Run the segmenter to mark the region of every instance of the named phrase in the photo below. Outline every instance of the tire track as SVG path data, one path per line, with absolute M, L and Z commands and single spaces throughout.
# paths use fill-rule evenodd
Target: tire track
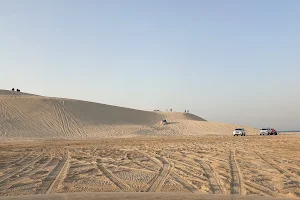
M 228 160 L 221 158 L 215 157 L 217 156 L 208 155 L 207 153 L 203 154 L 201 154 L 194 152 L 189 152 L 189 155 L 192 155 L 192 157 L 197 157 L 195 158 L 203 159 L 204 156 L 206 160 L 213 160 L 217 162 L 223 163 L 227 163 L 228 165 Z
M 183 172 L 184 173 L 190 176 L 195 180 L 203 182 L 207 182 L 207 180 L 202 177 L 199 176 L 194 174 L 195 173 L 188 172 L 188 171 L 177 166 L 175 166 L 175 170 L 176 169 Z
M 178 163 L 179 164 L 195 170 L 200 171 L 203 169 L 201 167 L 199 168 L 190 164 L 182 162 L 182 161 L 175 160 L 173 159 L 168 159 L 175 163 Z M 192 176 L 197 177 L 197 175 L 191 173 L 186 171 L 187 170 L 183 169 L 180 167 L 176 165 L 175 164 L 175 168 L 182 171 L 187 174 L 190 174 Z M 202 180 L 204 179 L 199 177 L 197 178 L 200 178 Z
M 257 194 L 262 193 L 266 196 L 270 196 L 275 197 L 277 196 L 276 193 L 274 193 L 271 189 L 267 188 L 255 183 L 248 181 L 247 182 L 246 180 L 245 185 L 249 190 L 255 190 L 253 191 Z
M 26 125 L 28 129 L 36 134 L 37 134 L 37 130 L 40 129 L 36 126 L 36 122 L 35 122 L 29 118 L 25 116 L 17 109 L 12 105 L 6 101 L 2 101 L 2 106 L 0 107 L 4 107 L 4 108 L 6 115 L 5 117 L 10 116 L 10 118 L 21 120 L 19 121 L 24 125 Z M 22 129 L 24 129 L 24 126 L 22 126 Z
M 171 176 L 178 182 L 182 185 L 188 190 L 193 193 L 195 193 L 199 192 L 198 188 L 194 185 L 186 180 L 176 173 L 177 172 L 172 171 Z
M 159 166 L 161 166 L 161 163 L 164 165 L 166 163 L 170 165 L 171 167 L 171 171 L 169 173 L 170 176 L 172 177 L 185 188 L 191 192 L 194 193 L 199 192 L 198 188 L 193 184 L 186 180 L 176 173 L 176 172 L 172 169 L 177 168 L 173 162 L 171 162 L 167 161 L 164 157 L 160 157 L 159 160 L 162 162 L 160 163 L 159 163 L 157 159 L 152 158 L 152 161 L 156 163 Z M 167 176 L 163 181 L 162 183 L 164 183 L 167 178 Z M 152 186 L 153 184 L 155 182 L 152 182 Z M 161 167 L 160 172 L 162 169 Z M 149 187 L 148 191 L 150 189 Z M 160 187 L 161 188 L 162 184 Z M 169 160 L 171 160 L 170 158 Z M 182 170 L 181 168 L 180 170 Z
M 72 125 L 71 127 L 73 131 L 77 132 L 77 134 L 81 137 L 87 137 L 87 133 L 86 133 L 82 124 L 78 121 L 74 115 L 69 112 L 66 112 L 67 116 L 70 120 Z M 66 111 L 69 110 L 73 110 L 73 111 L 77 108 L 72 104 L 71 103 L 71 108 L 68 109 L 65 105 L 64 99 L 63 101 L 62 99 L 62 104 L 63 104 L 62 108 Z
M 152 172 L 156 172 L 154 169 L 148 166 L 146 166 L 141 163 L 137 161 L 132 162 L 137 165 L 142 168 L 143 168 L 148 171 L 154 173 Z
M 246 195 L 246 190 L 245 190 L 243 182 L 241 173 L 235 157 L 235 151 L 230 151 L 229 154 L 229 164 L 231 176 L 230 191 L 231 194 L 238 195 Z
M 67 113 L 62 112 L 62 111 L 59 107 L 61 106 L 56 104 L 59 104 L 59 101 L 57 99 L 53 98 L 53 103 L 55 110 L 55 114 L 58 121 L 59 128 L 61 128 L 62 132 L 67 136 L 71 136 L 71 131 L 68 129 L 69 125 L 68 121 L 66 119 L 65 114 Z
M 296 188 L 300 188 L 300 178 L 295 176 L 287 170 L 280 166 L 274 163 L 273 161 L 266 158 L 261 154 L 255 151 L 255 154 L 261 158 L 261 159 L 267 163 L 272 167 L 278 171 L 279 173 L 283 175 L 293 183 L 296 187 Z
M 0 100 L 0 112 L 1 110 L 0 114 L 0 118 L 1 122 L 7 118 L 5 117 L 9 114 L 7 114 L 7 110 L 3 103 L 3 100 Z
M 70 150 L 66 149 L 64 155 L 63 162 L 61 162 L 58 166 L 56 175 L 54 179 L 47 190 L 46 193 L 47 194 L 51 193 L 53 191 L 57 191 L 58 188 L 60 184 L 61 184 L 65 177 L 69 168 L 69 160 L 70 154 L 69 156 L 69 151 Z
M 13 133 L 14 130 L 16 130 L 16 127 L 11 124 L 11 123 L 14 118 L 14 116 L 10 113 L 9 112 L 10 108 L 9 107 L 5 101 L 6 100 L 0 100 L 0 106 L 1 110 L 0 114 L 1 118 L 0 117 L 1 121 L 0 126 L 2 130 L 1 129 L 1 133 L 5 135 L 9 132 L 10 134 Z
M 41 185 L 36 191 L 37 193 L 42 194 L 48 194 L 51 192 L 54 185 L 59 175 L 64 167 L 66 162 L 68 158 L 68 153 L 67 149 L 64 154 L 62 159 L 61 159 L 50 173 L 42 180 L 42 184 Z
M 153 192 L 160 191 L 161 188 L 163 184 L 170 174 L 174 166 L 173 164 L 169 163 L 166 159 L 162 158 L 160 158 L 160 159 L 163 164 L 162 168 L 160 169 L 159 173 L 154 180 L 150 186 L 147 190 L 147 192 Z M 157 163 L 156 160 L 156 159 L 151 158 L 153 161 Z
M 35 188 L 39 183 L 40 181 L 38 180 L 36 181 L 35 181 L 31 183 L 26 184 L 18 186 L 14 186 L 10 188 L 5 190 L 6 195 L 8 193 L 10 193 L 18 191 L 22 191 Z
M 27 172 L 19 174 L 20 177 L 17 178 L 9 181 L 10 182 L 4 185 L 5 186 L 0 187 L 0 190 L 5 190 L 12 186 L 13 185 L 21 181 L 22 181 L 22 179 L 29 177 L 40 170 L 41 169 L 42 169 L 46 166 L 48 165 L 51 160 L 51 159 L 49 156 L 45 163 L 40 165 L 36 167 L 35 167 Z M 39 161 L 45 158 L 43 156 Z
M 103 164 L 102 159 L 98 159 L 97 161 L 98 163 L 98 167 L 106 177 L 110 180 L 118 187 L 123 191 L 127 191 L 128 192 L 133 190 L 127 185 L 121 182 L 118 177 L 115 176 L 104 167 Z
M 6 173 L 4 176 L 0 177 L 0 183 L 4 182 L 5 181 L 11 177 L 18 174 L 20 172 L 21 172 L 27 168 L 31 165 L 35 164 L 37 162 L 45 156 L 43 154 L 30 161 L 28 163 L 14 169 Z
M 9 165 L 5 167 L 8 169 L 4 171 L 6 172 L 17 165 L 19 165 L 25 161 L 25 160 L 29 158 L 32 153 L 31 151 L 30 153 L 28 153 L 19 159 L 14 161 L 13 162 L 8 164 Z
M 118 167 L 118 168 L 131 170 L 144 172 L 149 173 L 154 173 L 154 171 L 146 169 L 146 168 L 141 169 L 139 168 L 130 167 L 124 166 L 119 166 L 115 164 L 108 164 L 105 166 L 112 167 Z
M 76 185 L 74 188 L 77 190 L 75 191 L 90 192 L 101 192 L 101 187 L 97 186 L 85 185 Z
M 62 104 L 59 100 L 60 99 L 53 98 L 53 103 L 55 110 L 55 114 L 58 121 L 59 127 L 61 128 L 62 132 L 66 134 L 69 137 L 74 137 L 74 134 L 80 137 L 86 137 L 87 135 L 84 130 L 84 128 L 81 124 L 81 123 L 77 121 L 75 117 L 70 113 L 69 109 L 66 108 L 64 104 L 64 100 L 62 100 Z
M 198 159 L 195 159 L 196 162 L 201 166 L 204 171 L 209 182 L 210 187 L 213 193 L 216 194 L 226 194 L 226 191 L 223 184 L 221 182 L 219 178 L 218 179 L 216 174 L 210 165 L 205 162 L 202 161 Z
M 289 173 L 294 173 L 299 175 L 300 177 L 300 169 L 297 165 L 291 164 L 293 165 L 289 164 L 286 164 L 287 168 L 288 167 L 287 171 L 291 172 Z
M 151 192 L 151 190 L 155 191 L 159 191 L 165 181 L 168 177 L 169 176 L 171 176 L 179 183 L 185 188 L 191 192 L 195 193 L 200 191 L 198 189 L 194 184 L 193 184 L 183 178 L 174 171 L 172 170 L 175 168 L 177 168 L 173 162 L 171 162 L 167 161 L 164 157 L 159 157 L 161 158 L 157 159 L 153 157 L 149 157 L 155 164 L 161 167 L 160 172 L 153 180 L 151 185 L 150 186 L 147 190 L 149 192 Z M 163 177 L 163 174 L 166 172 L 163 172 L 164 166 L 165 168 L 167 164 L 168 165 L 170 166 L 170 171 L 168 172 L 166 177 Z M 156 182 L 160 182 L 159 181 L 159 180 L 162 176 L 164 180 L 160 183 L 156 183 Z M 182 171 L 182 169 L 180 168 L 178 169 Z M 176 162 L 177 162 L 177 160 L 173 160 Z M 158 189 L 157 187 L 156 189 L 157 185 L 158 184 Z M 163 164 L 162 166 L 160 165 Z
M 19 112 L 15 107 L 11 105 L 7 102 L 4 100 L 2 101 L 1 102 L 2 106 L 1 106 L 5 114 L 5 118 L 7 116 L 13 117 L 11 116 L 15 116 L 21 119 L 25 119 L 25 118 L 22 113 Z M 10 111 L 12 112 L 9 112 Z
M 58 130 L 56 129 L 60 128 L 60 125 L 58 120 L 55 119 L 56 115 L 55 108 L 53 112 L 53 104 L 51 103 L 45 102 L 49 108 L 52 108 L 52 110 L 49 109 L 49 111 L 43 112 L 43 113 L 40 117 L 41 122 L 43 126 L 44 130 L 51 133 L 52 137 L 56 136 L 54 135 L 58 136 L 61 135 L 54 129 Z
M 133 163 L 141 167 L 142 168 L 143 168 L 148 171 L 155 172 L 156 172 L 154 169 L 148 166 L 143 165 L 143 164 L 138 161 L 135 160 L 132 152 L 128 152 L 126 155 L 127 159 L 128 159 Z

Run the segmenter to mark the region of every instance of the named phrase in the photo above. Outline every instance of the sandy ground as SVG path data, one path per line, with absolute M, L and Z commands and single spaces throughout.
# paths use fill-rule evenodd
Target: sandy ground
M 257 195 L 249 196 L 223 195 L 212 195 L 204 194 L 188 193 L 190 194 L 184 193 L 127 193 L 121 192 L 117 193 L 114 192 L 110 193 L 71 193 L 61 194 L 39 195 L 31 195 L 19 197 L 0 197 L 1 200 L 120 200 L 124 199 L 129 200 L 294 200 L 291 198 L 275 198 L 256 196 Z
M 85 192 L 159 192 L 234 195 L 243 195 L 252 196 L 300 198 L 300 135 L 279 135 L 277 136 L 248 136 L 244 137 L 222 136 L 207 136 L 184 138 L 180 137 L 166 138 L 116 138 L 96 140 L 80 140 L 76 141 L 58 140 L 40 141 L 36 140 L 28 141 L 8 141 L 0 143 L 0 196 L 11 196 L 41 194 Z
M 195 136 L 211 134 L 231 135 L 234 129 L 241 126 L 230 124 L 208 122 L 202 118 L 192 114 L 176 112 L 150 112 L 131 109 L 83 101 L 69 99 L 45 97 L 3 90 L 0 90 L 0 138 L 3 140 L 25 138 L 54 139 L 63 138 L 74 139 L 97 138 L 126 137 L 165 136 L 178 136 L 182 135 L 191 136 Z M 253 128 L 244 126 L 248 135 L 259 134 L 259 131 Z M 166 119 L 170 122 L 167 126 L 160 123 L 162 119 Z
M 238 125 L 210 122 L 196 115 L 178 112 L 150 112 L 70 99 L 56 98 L 0 90 L 0 197 L 11 199 L 82 199 L 86 200 L 101 199 L 239 199 L 241 194 L 242 199 L 257 199 L 261 197 L 300 198 L 300 133 L 283 133 L 276 136 L 259 136 L 259 130 L 243 126 L 247 132 L 247 137 L 233 137 L 232 132 Z M 167 119 L 169 124 L 163 125 L 159 122 L 163 119 Z

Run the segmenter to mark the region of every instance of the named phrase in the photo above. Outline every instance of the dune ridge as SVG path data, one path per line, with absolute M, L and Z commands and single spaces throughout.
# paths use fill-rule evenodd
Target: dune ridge
M 194 136 L 208 134 L 231 134 L 233 129 L 240 126 L 231 124 L 209 122 L 202 118 L 190 113 L 145 111 L 109 105 L 71 99 L 40 96 L 26 93 L 3 90 L 0 90 L 0 138 L 42 138 L 40 139 L 58 138 L 78 139 L 83 138 L 130 137 L 149 136 L 179 136 L 190 135 Z M 257 134 L 259 130 L 249 127 L 245 127 L 249 135 Z M 160 123 L 162 119 L 166 119 L 171 123 L 164 126 Z

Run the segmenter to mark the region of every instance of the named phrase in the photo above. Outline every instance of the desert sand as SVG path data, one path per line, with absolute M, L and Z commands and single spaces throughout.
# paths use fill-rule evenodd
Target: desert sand
M 261 199 L 277 197 L 281 199 L 286 198 L 300 198 L 300 135 L 295 133 L 275 136 L 259 136 L 258 130 L 246 126 L 247 137 L 232 137 L 232 130 L 240 125 L 209 122 L 193 114 L 174 112 L 150 112 L 69 99 L 45 97 L 2 90 L 0 94 L 0 129 L 1 133 L 0 156 L 0 195 L 4 199 L 115 199 L 160 199 Z M 165 118 L 172 123 L 165 125 L 160 124 L 160 120 Z
M 223 195 L 212 195 L 206 194 L 184 193 L 129 193 L 131 192 L 125 193 L 121 192 L 115 193 L 116 192 L 108 193 L 102 192 L 104 193 L 68 193 L 60 194 L 38 195 L 28 195 L 20 197 L 0 197 L 1 200 L 60 200 L 116 200 L 116 199 L 120 200 L 124 199 L 129 200 L 294 200 L 291 198 L 277 198 L 263 197 L 254 195 L 252 196 L 245 196 Z
M 37 140 L 27 141 L 3 141 L 0 146 L 0 196 L 10 196 L 59 193 L 88 192 L 162 192 L 234 195 L 258 195 L 268 197 L 287 197 L 300 198 L 300 137 L 291 135 L 234 137 L 230 136 L 208 136 L 182 138 L 178 137 L 144 138 L 111 138 L 95 140 L 57 140 L 41 141 Z

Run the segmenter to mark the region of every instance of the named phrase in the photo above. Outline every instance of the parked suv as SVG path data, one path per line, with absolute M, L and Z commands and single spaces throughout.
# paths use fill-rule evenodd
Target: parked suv
M 247 135 L 246 134 L 245 130 L 243 129 L 245 128 L 238 128 L 233 131 L 233 136 L 239 136 L 237 135 L 243 136 Z
M 260 131 L 260 135 L 277 135 L 277 131 L 275 129 L 271 128 L 262 128 Z

